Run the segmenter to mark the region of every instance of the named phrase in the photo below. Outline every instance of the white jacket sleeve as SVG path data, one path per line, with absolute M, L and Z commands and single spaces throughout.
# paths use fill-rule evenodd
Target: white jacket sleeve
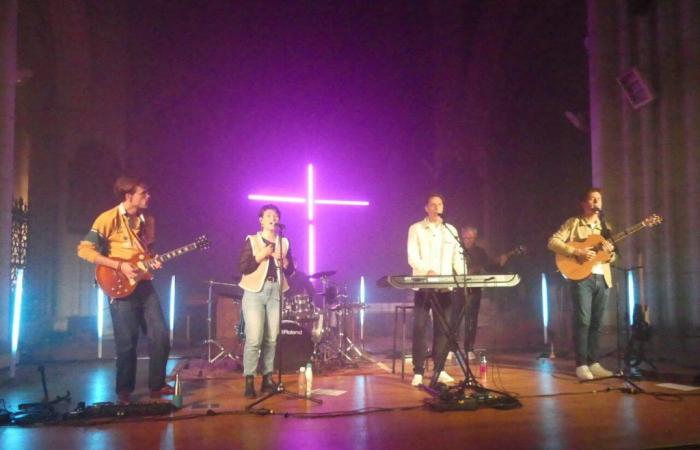
M 426 262 L 421 258 L 420 245 L 418 237 L 417 227 L 413 224 L 409 229 L 408 234 L 407 247 L 408 263 L 416 274 L 425 274 L 428 272 L 429 268 Z

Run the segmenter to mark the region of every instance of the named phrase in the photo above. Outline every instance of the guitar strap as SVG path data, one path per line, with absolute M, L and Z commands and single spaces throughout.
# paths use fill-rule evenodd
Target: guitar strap
M 610 239 L 611 235 L 611 231 L 606 220 L 604 215 L 602 211 L 599 213 L 599 217 L 601 225 L 601 234 L 603 238 L 607 240 Z
M 123 225 L 127 231 L 132 248 L 138 249 L 141 253 L 147 253 L 148 247 L 143 238 L 146 234 L 146 221 L 143 215 L 139 215 L 138 220 L 140 221 L 140 225 L 137 234 L 133 229 L 130 224 L 127 215 L 122 215 L 120 214 Z

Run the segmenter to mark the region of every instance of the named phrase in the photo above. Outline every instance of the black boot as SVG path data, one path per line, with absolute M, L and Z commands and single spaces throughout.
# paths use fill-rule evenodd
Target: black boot
M 277 388 L 278 388 L 278 384 L 273 381 L 272 374 L 265 374 L 262 379 L 261 388 L 261 392 L 270 392 L 268 393 L 276 392 Z
M 256 393 L 254 387 L 254 377 L 253 375 L 249 375 L 245 377 L 245 392 L 244 394 L 246 398 L 254 398 L 256 397 Z

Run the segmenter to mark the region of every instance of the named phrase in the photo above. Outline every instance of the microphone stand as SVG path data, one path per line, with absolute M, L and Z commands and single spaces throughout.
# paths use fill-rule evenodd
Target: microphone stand
M 619 379 L 628 384 L 628 388 L 621 389 L 626 392 L 633 394 L 644 391 L 641 387 L 633 382 L 629 368 L 626 363 L 624 368 L 622 368 L 622 362 L 623 356 L 620 341 L 620 307 L 621 305 L 619 289 L 616 289 L 616 325 L 617 331 L 616 341 L 617 352 L 616 359 L 618 371 L 607 377 L 595 378 L 591 380 L 582 380 L 581 383 L 595 382 L 610 379 Z M 606 223 L 604 212 L 600 209 L 597 210 L 601 226 L 601 234 L 605 240 L 611 238 L 611 232 Z M 636 270 L 637 267 L 626 269 L 611 265 L 613 267 L 625 273 Z M 614 251 L 618 256 L 622 255 L 616 245 Z M 627 313 L 623 319 L 629 317 L 630 312 L 627 307 Z M 627 324 L 624 329 L 627 331 Z
M 277 233 L 277 241 L 280 252 L 280 259 L 271 258 L 276 267 L 277 280 L 279 285 L 278 294 L 278 325 L 276 345 L 275 349 L 278 365 L 278 382 L 273 391 L 246 406 L 246 411 L 251 412 L 255 412 L 252 408 L 258 404 L 278 394 L 283 394 L 289 398 L 302 399 L 308 400 L 318 404 L 323 404 L 322 400 L 306 396 L 301 393 L 295 393 L 287 390 L 283 384 L 282 375 L 282 363 L 283 351 L 279 351 L 278 348 L 281 350 L 281 330 L 283 307 L 283 287 L 282 282 L 283 278 L 282 258 L 283 250 L 283 237 L 282 232 L 284 227 L 276 223 Z M 268 410 L 264 409 L 260 412 L 267 412 Z
M 462 251 L 464 268 L 461 281 L 463 286 L 459 286 L 460 282 L 458 275 L 453 273 L 457 286 L 463 290 L 464 300 L 464 304 L 459 312 L 456 320 L 452 323 L 458 325 L 454 327 L 450 324 L 445 328 L 449 345 L 452 349 L 463 372 L 465 378 L 458 386 L 462 394 L 467 386 L 480 386 L 471 370 L 466 353 L 460 348 L 456 332 L 464 316 L 468 320 L 469 300 L 467 280 L 467 262 L 468 254 L 465 246 L 458 234 L 453 233 L 441 215 L 442 223 L 444 227 L 461 247 Z M 444 361 L 435 367 L 435 372 L 431 381 L 431 386 L 435 386 L 439 373 L 444 369 Z M 437 311 L 441 321 L 446 323 L 444 316 L 438 307 Z M 465 344 L 468 344 L 469 329 L 466 329 Z
M 432 292 L 431 298 L 433 310 L 440 324 L 447 333 L 448 341 L 454 351 L 465 378 L 453 389 L 446 388 L 439 390 L 434 389 L 438 375 L 444 365 L 444 361 L 435 367 L 435 372 L 429 388 L 423 388 L 429 393 L 437 398 L 428 404 L 434 409 L 440 411 L 457 410 L 473 410 L 481 406 L 491 406 L 506 409 L 521 407 L 519 400 L 508 393 L 483 387 L 477 380 L 470 368 L 465 354 L 460 347 L 459 343 L 454 331 L 446 321 L 444 316 L 437 306 L 436 297 Z M 465 267 L 467 255 L 466 248 L 460 238 L 442 221 L 445 227 L 462 248 Z M 465 300 L 465 310 L 468 303 L 467 280 L 467 272 L 465 268 L 462 278 Z M 470 396 L 464 396 L 467 388 L 474 389 L 474 394 Z M 455 282 L 459 287 L 459 277 L 453 273 Z

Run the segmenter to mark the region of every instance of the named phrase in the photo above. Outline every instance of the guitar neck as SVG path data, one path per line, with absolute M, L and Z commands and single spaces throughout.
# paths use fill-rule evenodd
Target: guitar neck
M 639 222 L 612 236 L 609 240 L 613 243 L 618 242 L 632 234 L 645 228 L 644 222 Z
M 163 263 L 197 249 L 198 247 L 195 242 L 187 245 L 170 251 L 162 254 L 154 258 L 148 260 L 146 263 L 150 268 L 155 262 Z

